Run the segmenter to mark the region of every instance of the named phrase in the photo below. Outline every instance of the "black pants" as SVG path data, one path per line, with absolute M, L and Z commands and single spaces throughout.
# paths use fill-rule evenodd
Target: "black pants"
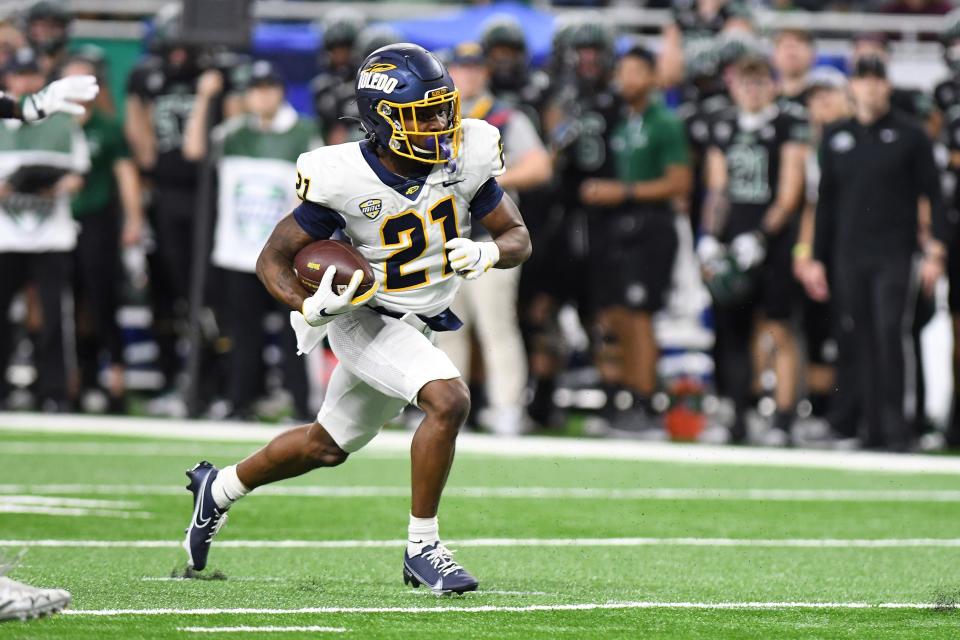
M 103 210 L 91 213 L 81 219 L 81 227 L 74 256 L 74 290 L 77 314 L 77 351 L 82 383 L 85 387 L 95 386 L 101 353 L 106 352 L 112 364 L 123 364 L 123 354 L 121 334 L 116 320 L 121 282 L 119 276 L 122 272 L 120 264 L 120 220 L 116 207 L 111 205 Z
M 918 283 L 913 267 L 913 256 L 904 255 L 860 262 L 838 260 L 833 278 L 835 299 L 840 318 L 838 381 L 840 404 L 849 416 L 857 414 L 866 446 L 906 451 L 914 441 L 914 420 L 918 410 L 916 389 L 917 361 L 912 334 Z M 850 431 L 850 425 L 834 424 L 841 431 Z
M 715 377 L 719 394 L 733 400 L 738 417 L 742 417 L 744 412 L 750 407 L 753 399 L 753 362 L 751 345 L 753 340 L 757 309 L 752 300 L 732 305 L 714 307 L 715 333 L 714 358 L 716 365 Z
M 242 414 L 248 412 L 252 403 L 262 392 L 264 371 L 263 354 L 265 343 L 264 318 L 269 312 L 282 311 L 285 319 L 288 312 L 280 303 L 273 299 L 254 274 L 222 269 L 222 281 L 224 288 L 224 309 L 227 314 L 225 325 L 229 333 L 231 348 L 229 356 L 230 378 L 230 399 L 235 413 Z M 294 332 L 286 324 L 280 334 L 280 345 L 283 357 L 283 368 L 285 388 L 293 395 L 295 417 L 303 419 L 312 419 L 308 404 L 308 387 L 305 362 L 296 355 L 296 340 Z
M 740 302 L 714 305 L 715 330 L 714 360 L 716 364 L 717 388 L 720 394 L 733 400 L 738 414 L 738 423 L 753 401 L 754 360 L 752 348 L 758 316 L 762 316 L 766 320 L 791 325 L 799 307 L 799 289 L 793 276 L 791 251 L 796 231 L 795 226 L 791 225 L 769 241 L 766 260 L 753 275 L 752 291 L 748 298 Z M 728 233 L 726 240 L 731 240 L 734 234 Z
M 64 404 L 68 401 L 67 372 L 72 364 L 65 356 L 65 331 L 72 333 L 72 319 L 64 320 L 65 306 L 69 308 L 69 276 L 70 254 L 65 252 L 44 253 L 0 253 L 0 402 L 9 394 L 6 372 L 13 345 L 11 339 L 13 333 L 8 322 L 8 311 L 14 296 L 29 283 L 35 284 L 39 295 L 42 317 L 41 328 L 35 339 L 34 363 L 37 369 L 36 393 L 40 402 L 51 400 Z
M 154 252 L 149 256 L 151 301 L 154 320 L 153 331 L 159 350 L 159 367 L 164 376 L 166 389 L 173 388 L 177 374 L 181 371 L 183 365 L 176 345 L 187 324 L 187 317 L 194 234 L 194 212 L 196 208 L 196 195 L 193 190 L 179 189 L 165 185 L 158 185 L 153 192 L 153 202 L 149 212 L 151 223 L 155 231 L 156 245 Z

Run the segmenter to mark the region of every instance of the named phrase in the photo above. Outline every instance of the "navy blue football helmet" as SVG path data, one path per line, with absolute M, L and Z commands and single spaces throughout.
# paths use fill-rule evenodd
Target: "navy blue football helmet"
M 377 49 L 364 60 L 358 73 L 356 84 L 356 98 L 362 126 L 375 143 L 401 156 L 426 163 L 443 164 L 456 157 L 462 136 L 459 94 L 446 68 L 435 56 L 420 46 L 409 43 L 399 43 Z M 443 124 L 440 130 L 421 130 L 423 124 L 439 117 Z

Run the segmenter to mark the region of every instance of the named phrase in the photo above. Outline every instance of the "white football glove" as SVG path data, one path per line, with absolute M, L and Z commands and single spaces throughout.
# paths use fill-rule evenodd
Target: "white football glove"
M 497 263 L 500 258 L 500 251 L 495 242 L 476 242 L 467 238 L 458 237 L 450 240 L 445 244 L 445 248 L 448 252 L 448 258 L 451 268 L 459 275 L 467 280 L 473 280 L 479 277 Z
M 723 254 L 724 250 L 723 246 L 713 235 L 703 235 L 698 242 L 696 246 L 696 253 L 701 265 L 707 265 L 715 261 Z
M 370 301 L 377 290 L 379 283 L 375 281 L 371 289 L 355 298 L 354 296 L 363 279 L 363 273 L 360 269 L 355 271 L 348 285 L 338 294 L 332 290 L 332 285 L 336 272 L 336 266 L 329 266 L 325 272 L 314 295 L 304 300 L 301 312 L 308 324 L 315 327 L 323 326 L 339 315 L 346 313 Z
M 766 245 L 765 240 L 762 234 L 758 232 L 747 232 L 735 236 L 730 244 L 730 250 L 739 268 L 743 271 L 747 271 L 752 268 L 757 266 L 763 262 L 766 256 Z
M 78 76 L 68 76 L 52 82 L 35 94 L 26 95 L 22 100 L 21 109 L 23 120 L 27 122 L 33 122 L 44 118 L 54 113 L 61 112 L 73 115 L 82 115 L 85 111 L 84 105 L 78 103 L 91 101 L 97 96 L 99 89 L 96 78 L 91 75 L 80 75 Z

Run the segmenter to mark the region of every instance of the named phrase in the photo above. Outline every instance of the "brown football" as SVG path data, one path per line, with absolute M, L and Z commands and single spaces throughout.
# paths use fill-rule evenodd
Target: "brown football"
M 357 270 L 363 271 L 364 277 L 357 291 L 357 296 L 369 291 L 375 281 L 374 273 L 368 261 L 352 246 L 346 242 L 335 240 L 320 240 L 307 245 L 298 252 L 294 260 L 294 269 L 300 281 L 311 293 L 316 291 L 326 269 L 331 265 L 337 268 L 333 283 L 333 291 L 339 293 L 348 285 L 353 274 Z

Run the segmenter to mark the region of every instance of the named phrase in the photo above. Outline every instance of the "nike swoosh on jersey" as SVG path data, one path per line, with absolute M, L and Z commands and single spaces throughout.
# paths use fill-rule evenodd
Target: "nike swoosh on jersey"
M 447 187 L 460 183 L 464 181 L 464 179 L 456 179 L 458 180 L 444 181 L 442 184 L 443 187 Z

